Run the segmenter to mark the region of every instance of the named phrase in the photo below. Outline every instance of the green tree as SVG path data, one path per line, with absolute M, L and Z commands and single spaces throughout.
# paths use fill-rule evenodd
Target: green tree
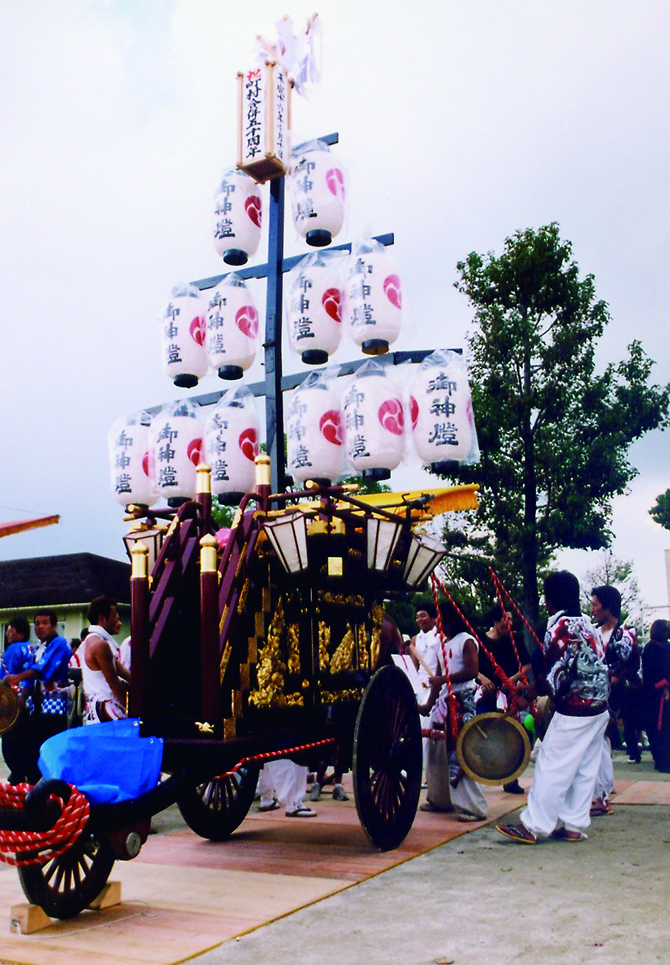
M 650 430 L 668 425 L 669 388 L 649 384 L 652 363 L 637 340 L 630 345 L 627 358 L 596 373 L 595 349 L 610 319 L 606 303 L 597 299 L 593 275 L 580 276 L 570 243 L 560 239 L 558 224 L 518 232 L 506 240 L 502 255 L 471 253 L 458 267 L 457 288 L 468 296 L 475 311 L 476 328 L 469 338 L 470 369 L 481 456 L 479 465 L 460 468 L 459 481 L 482 483 L 480 507 L 474 514 L 474 539 L 448 531 L 447 538 L 463 541 L 468 565 L 482 569 L 482 557 L 492 560 L 511 593 L 518 585 L 525 614 L 531 622 L 537 621 L 539 606 L 538 578 L 558 547 L 598 549 L 609 544 L 612 496 L 622 493 L 637 471 L 627 458 L 629 444 Z
M 652 518 L 663 527 L 670 530 L 670 488 L 658 496 L 654 507 L 649 511 Z

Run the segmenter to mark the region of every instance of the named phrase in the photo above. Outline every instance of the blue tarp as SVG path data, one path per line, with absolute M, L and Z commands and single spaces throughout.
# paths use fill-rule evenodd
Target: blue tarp
M 89 800 L 90 804 L 113 804 L 139 797 L 157 785 L 160 776 L 163 750 L 163 738 L 143 738 L 139 736 L 139 719 L 127 719 L 69 729 L 46 740 L 41 747 L 38 765 L 44 779 L 60 779 L 76 786 Z

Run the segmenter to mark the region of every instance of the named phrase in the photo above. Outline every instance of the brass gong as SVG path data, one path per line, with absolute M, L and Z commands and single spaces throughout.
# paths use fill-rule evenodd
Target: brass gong
M 19 704 L 19 700 L 15 692 L 7 685 L 0 682 L 0 734 L 7 732 L 14 724 L 18 717 L 20 708 Z
M 525 769 L 529 761 L 531 751 L 530 742 L 526 730 L 515 718 L 495 712 L 489 712 L 474 717 L 465 723 L 458 736 L 456 751 L 459 763 L 466 775 L 483 784 L 492 785 L 507 783 L 518 777 Z

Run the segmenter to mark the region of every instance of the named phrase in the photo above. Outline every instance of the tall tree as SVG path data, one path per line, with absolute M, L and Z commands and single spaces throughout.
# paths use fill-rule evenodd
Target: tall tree
M 655 504 L 650 511 L 652 518 L 663 527 L 670 530 L 670 488 L 658 496 Z
M 633 561 L 619 558 L 614 555 L 611 549 L 607 548 L 602 550 L 594 562 L 585 572 L 582 579 L 582 607 L 585 613 L 590 613 L 591 592 L 595 587 L 607 585 L 615 586 L 620 592 L 622 600 L 622 621 L 636 628 L 641 639 L 645 629 L 644 613 L 645 605 L 641 595 Z
M 569 242 L 561 240 L 557 223 L 518 232 L 506 240 L 502 255 L 471 253 L 458 267 L 457 288 L 468 296 L 475 311 L 476 328 L 469 338 L 470 371 L 481 453 L 481 464 L 460 469 L 459 480 L 481 482 L 483 498 L 475 515 L 475 539 L 480 541 L 469 554 L 471 566 L 484 554 L 513 580 L 518 573 L 524 613 L 534 623 L 539 609 L 538 576 L 558 547 L 598 549 L 609 544 L 612 496 L 622 493 L 637 471 L 626 456 L 631 443 L 649 430 L 668 425 L 670 388 L 649 384 L 652 363 L 637 340 L 630 345 L 627 358 L 596 373 L 595 349 L 610 319 L 607 304 L 597 298 L 592 274 L 581 278 Z

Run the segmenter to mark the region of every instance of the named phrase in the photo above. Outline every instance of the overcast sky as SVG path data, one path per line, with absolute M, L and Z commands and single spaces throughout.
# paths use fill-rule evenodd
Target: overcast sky
M 500 252 L 507 235 L 557 220 L 583 272 L 595 274 L 598 296 L 609 303 L 612 321 L 598 352 L 599 365 L 623 358 L 629 340 L 639 337 L 656 364 L 654 381 L 669 381 L 667 307 L 670 302 L 670 244 L 668 107 L 670 9 L 665 1 L 501 0 L 412 4 L 405 0 L 293 2 L 201 0 L 6 0 L 0 5 L 3 56 L 0 61 L 1 327 L 0 373 L 3 393 L 1 519 L 59 512 L 61 525 L 0 540 L 0 559 L 85 551 L 123 558 L 121 509 L 108 492 L 107 431 L 116 417 L 184 395 L 162 375 L 157 316 L 173 284 L 223 271 L 208 235 L 212 195 L 221 171 L 234 163 L 236 147 L 236 72 L 250 64 L 256 33 L 272 38 L 274 22 L 287 12 L 300 24 L 318 8 L 324 32 L 323 84 L 314 101 L 294 100 L 294 142 L 339 130 L 339 154 L 349 175 L 351 206 L 340 242 L 358 237 L 368 226 L 374 234 L 394 230 L 405 295 L 407 328 L 395 348 L 462 346 L 473 314 L 465 298 L 453 288 L 456 262 L 472 250 Z M 670 486 L 669 435 L 654 432 L 631 450 L 639 475 L 627 495 L 614 501 L 615 553 L 634 560 L 647 604 L 668 604 L 663 558 L 670 536 L 647 516 L 656 496 Z M 308 251 L 287 219 L 287 253 Z M 561 556 L 581 574 L 592 562 L 584 553 Z M 209 375 L 192 394 L 224 387 Z M 336 358 L 353 357 L 351 345 Z M 258 362 L 249 377 L 261 377 Z

